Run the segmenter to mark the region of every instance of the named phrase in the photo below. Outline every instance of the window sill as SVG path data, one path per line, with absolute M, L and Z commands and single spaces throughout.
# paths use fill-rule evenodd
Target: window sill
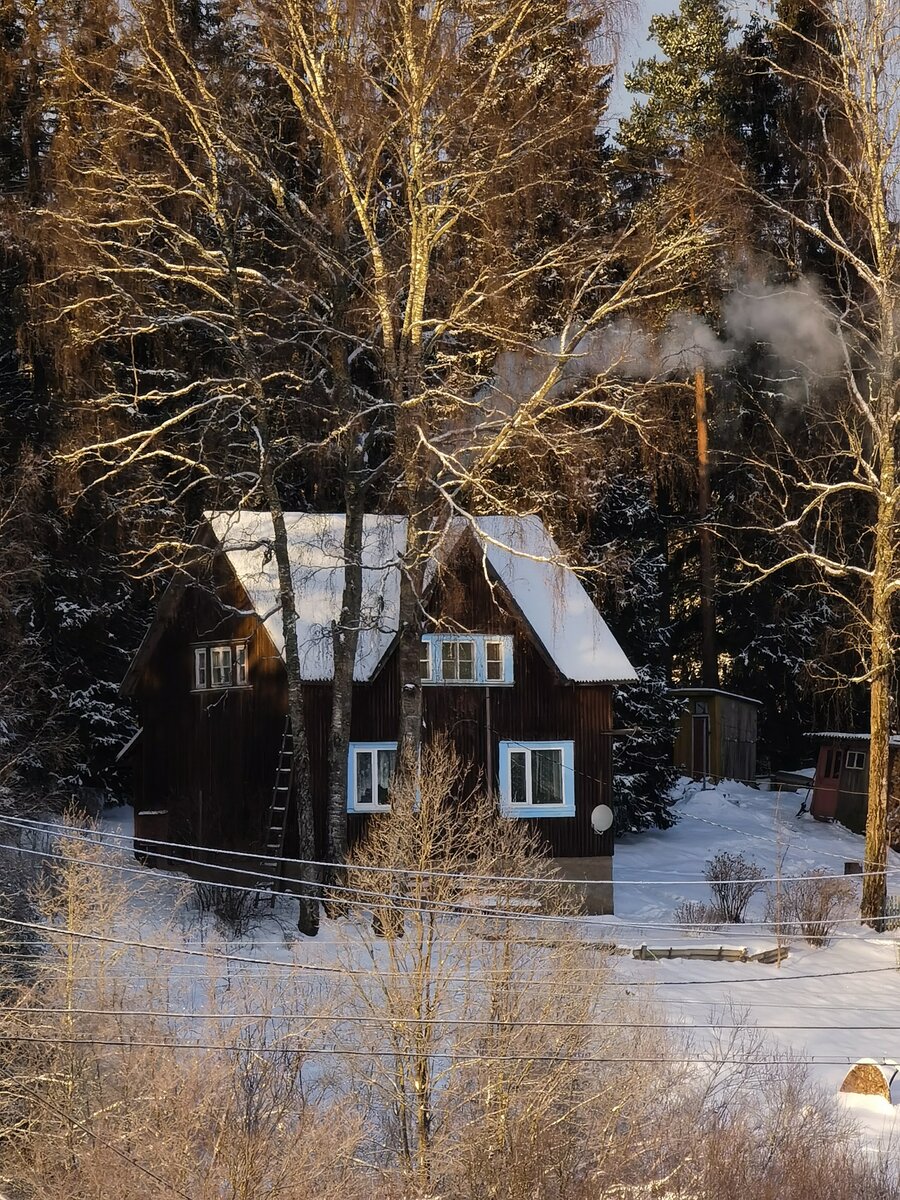
M 488 681 L 468 680 L 421 680 L 421 687 L 448 687 L 455 688 L 459 687 L 480 688 L 486 687 L 493 688 L 514 687 L 514 680 L 503 681 L 495 680 Z
M 391 805 L 373 805 L 348 807 L 347 811 L 349 815 L 360 815 L 376 813 L 391 813 Z
M 253 686 L 252 684 L 243 684 L 241 685 L 230 685 L 222 687 L 192 688 L 190 694 L 203 695 L 228 693 L 228 692 L 251 691 Z
M 503 817 L 516 819 L 571 818 L 576 815 L 575 807 L 571 805 L 554 805 L 524 804 L 515 806 L 507 805 L 502 805 L 500 810 Z

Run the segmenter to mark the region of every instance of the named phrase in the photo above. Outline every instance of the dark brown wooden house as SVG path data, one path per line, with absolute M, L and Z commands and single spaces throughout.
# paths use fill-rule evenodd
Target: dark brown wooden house
M 425 732 L 447 732 L 471 766 L 468 784 L 490 779 L 503 815 L 537 822 L 564 874 L 583 879 L 611 879 L 612 833 L 594 833 L 591 817 L 596 805 L 611 803 L 613 686 L 634 679 L 634 671 L 578 579 L 560 563 L 559 550 L 538 519 L 491 517 L 451 529 L 432 574 L 428 628 L 421 641 Z M 171 584 L 124 680 L 123 689 L 139 708 L 141 732 L 134 746 L 136 837 L 257 853 L 266 844 L 267 822 L 286 722 L 286 679 L 271 522 L 266 513 L 209 514 L 197 537 L 211 551 L 205 572 L 183 574 Z M 393 767 L 399 706 L 397 652 L 399 561 L 405 538 L 405 520 L 395 516 L 370 516 L 365 524 L 363 629 L 356 659 L 348 792 L 351 839 L 366 814 L 387 808 L 387 784 Z M 343 582 L 343 516 L 288 513 L 319 845 L 323 851 L 332 666 L 331 624 L 339 612 Z M 598 889 L 587 899 L 594 909 L 610 908 L 611 889 Z M 284 855 L 295 855 L 293 820 L 285 824 Z

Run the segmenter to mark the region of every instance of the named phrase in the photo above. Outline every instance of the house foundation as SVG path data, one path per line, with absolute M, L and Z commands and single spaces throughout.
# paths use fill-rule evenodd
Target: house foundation
M 614 893 L 612 867 L 613 861 L 611 856 L 592 856 L 588 857 L 577 857 L 555 858 L 554 863 L 562 879 L 582 882 L 582 887 L 575 890 L 583 900 L 585 910 L 588 915 L 612 915 L 614 911 Z

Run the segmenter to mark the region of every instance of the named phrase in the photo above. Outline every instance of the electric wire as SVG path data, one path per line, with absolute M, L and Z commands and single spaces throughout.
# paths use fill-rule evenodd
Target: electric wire
M 355 968 L 336 964 L 282 963 L 277 960 L 225 954 L 181 946 L 177 947 L 126 939 L 32 922 L 27 922 L 0 916 L 0 924 L 43 932 L 66 938 L 75 938 L 170 954 L 206 958 L 212 960 L 281 967 L 286 971 L 297 970 L 304 972 L 359 976 L 367 975 L 382 979 L 392 976 L 406 978 L 406 972 L 385 972 L 376 968 Z M 650 987 L 718 986 L 751 983 L 770 983 L 787 980 L 808 979 L 827 979 L 897 972 L 897 966 L 859 968 L 834 971 L 786 974 L 781 976 L 753 976 L 737 981 L 733 979 L 703 980 L 646 980 L 630 981 L 616 980 L 604 981 L 603 986 L 630 989 Z M 483 986 L 491 977 L 482 975 L 442 976 L 444 982 L 477 983 Z M 516 979 L 516 986 L 547 986 L 548 980 Z M 666 960 L 654 960 L 659 964 Z
M 451 917 L 468 916 L 543 925 L 572 925 L 611 933 L 618 929 L 656 930 L 711 933 L 724 929 L 734 929 L 749 933 L 755 930 L 777 933 L 778 921 L 773 919 L 733 922 L 711 919 L 694 922 L 639 920 L 628 920 L 611 916 L 598 920 L 585 914 L 536 913 L 500 909 L 490 905 L 477 906 L 462 899 L 435 900 L 426 897 L 347 886 L 308 884 L 311 892 L 293 891 L 283 894 L 295 897 L 340 891 L 342 895 L 337 902 L 340 906 L 369 911 L 374 908 L 389 907 L 392 912 L 429 913 Z M 148 880 L 152 879 L 146 868 L 119 863 L 80 859 L 51 851 L 6 843 L 6 848 L 15 853 L 138 876 Z M 201 883 L 205 887 L 255 895 L 272 894 L 262 885 L 243 885 L 193 877 L 172 872 L 167 877 L 185 883 Z M 259 872 L 213 864 L 215 870 L 242 875 L 248 874 L 259 881 Z M 80 836 L 76 833 L 60 835 L 64 839 L 90 845 L 103 845 L 89 836 Z M 860 925 L 859 917 L 833 918 L 831 925 Z M 857 941 L 867 940 L 881 944 L 877 939 L 836 933 L 831 937 Z M 160 855 L 167 860 L 196 866 L 196 860 Z M 785 878 L 776 878 L 773 882 L 786 882 Z M 465 874 L 453 877 L 465 881 Z M 369 898 L 364 900 L 352 899 L 360 896 Z M 269 880 L 281 877 L 267 876 Z
M 336 864 L 320 860 L 310 860 L 226 849 L 201 845 L 152 839 L 106 830 L 92 830 L 60 823 L 0 815 L 0 825 L 67 836 L 80 836 L 82 840 L 100 843 L 109 840 L 124 842 L 138 842 L 142 846 L 192 850 L 205 854 L 236 857 L 280 864 L 333 869 Z M 704 876 L 663 879 L 596 879 L 576 880 L 562 879 L 556 876 L 521 876 L 470 874 L 465 872 L 451 872 L 428 869 L 348 863 L 339 865 L 343 871 L 458 879 L 474 883 L 510 883 L 579 886 L 608 884 L 612 882 L 634 886 L 656 887 L 663 886 L 708 886 L 709 881 Z M 825 880 L 900 874 L 900 865 L 879 870 L 855 872 L 852 876 L 833 874 L 761 877 L 755 881 L 763 884 L 770 883 L 804 881 L 811 878 Z M 743 837 L 753 837 L 772 845 L 769 839 L 685 813 L 695 819 Z M 217 870 L 231 870 L 284 882 L 284 876 L 253 871 L 249 868 L 229 868 L 213 863 Z M 198 865 L 198 861 L 161 853 L 162 858 Z M 720 883 L 744 883 L 746 879 L 722 879 Z

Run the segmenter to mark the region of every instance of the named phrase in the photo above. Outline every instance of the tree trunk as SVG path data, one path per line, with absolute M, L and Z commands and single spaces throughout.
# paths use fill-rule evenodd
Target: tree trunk
M 288 710 L 292 739 L 292 789 L 289 802 L 295 802 L 298 826 L 299 858 L 304 861 L 299 873 L 301 888 L 299 902 L 298 929 L 307 936 L 315 936 L 319 928 L 318 872 L 313 862 L 316 858 L 316 847 L 310 762 L 300 659 L 296 628 L 297 619 L 289 545 L 283 510 L 270 458 L 268 428 L 265 413 L 260 411 L 256 416 L 263 449 L 261 471 L 261 481 L 273 524 L 274 538 L 274 556 L 278 573 L 286 672 L 288 685 Z
M 695 411 L 697 439 L 698 485 L 698 521 L 699 533 L 702 684 L 706 687 L 717 688 L 719 684 L 715 603 L 716 587 L 713 558 L 712 535 L 707 523 L 710 505 L 709 453 L 707 397 L 705 372 L 701 369 L 695 373 Z
M 398 762 L 402 769 L 414 769 L 422 739 L 423 715 L 423 702 L 421 682 L 421 588 L 424 572 L 418 562 L 420 553 L 415 532 L 407 535 L 407 562 L 401 574 L 399 609 L 399 625 L 400 635 L 398 656 L 399 662 L 400 708 L 398 730 Z M 410 529 L 414 522 L 410 517 Z
M 348 851 L 347 830 L 348 756 L 351 729 L 354 668 L 360 633 L 363 585 L 362 561 L 365 497 L 365 491 L 348 480 L 345 496 L 345 524 L 343 544 L 344 584 L 340 616 L 331 629 L 334 667 L 331 718 L 329 737 L 329 786 L 327 824 L 327 856 L 331 863 L 337 865 L 346 861 Z M 332 884 L 340 884 L 342 872 L 333 869 L 330 873 Z
M 865 864 L 861 910 L 862 919 L 878 928 L 884 915 L 887 888 L 886 871 L 887 864 L 890 749 L 890 689 L 892 646 L 892 601 L 890 589 L 895 567 L 894 492 L 895 463 L 892 441 L 889 434 L 882 452 L 881 490 L 875 533 L 870 646 L 870 749 L 866 831 Z

